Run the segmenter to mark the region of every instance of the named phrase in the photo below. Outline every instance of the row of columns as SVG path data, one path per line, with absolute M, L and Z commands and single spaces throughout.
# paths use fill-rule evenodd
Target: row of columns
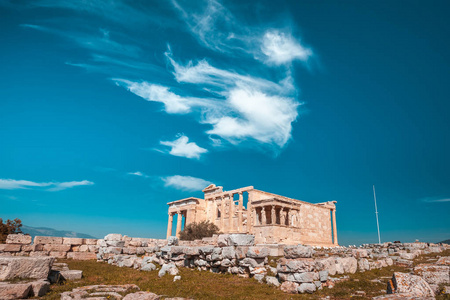
M 219 226 L 222 231 L 233 232 L 237 231 L 238 232 L 244 232 L 243 219 L 243 213 L 244 209 L 243 202 L 243 192 L 236 193 L 239 195 L 237 211 L 237 228 L 235 228 L 234 222 L 234 218 L 236 206 L 234 203 L 234 194 L 230 193 L 231 194 L 225 194 L 217 198 L 213 199 L 213 201 L 218 201 L 216 200 L 221 199 L 221 204 L 216 206 L 219 211 L 220 209 L 220 226 Z M 225 220 L 226 216 L 228 219 L 228 224 L 225 224 Z M 225 231 L 225 226 L 228 227 Z
M 297 225 L 294 219 L 295 215 L 299 212 L 297 210 L 293 210 L 295 211 L 292 215 L 290 214 L 291 208 L 287 207 L 282 207 L 277 211 L 276 205 L 271 205 L 269 206 L 258 206 L 253 209 L 253 214 L 254 218 L 253 223 L 255 225 L 267 225 L 271 224 L 275 225 L 275 224 L 291 226 L 295 226 Z M 270 223 L 266 214 L 270 211 Z M 258 208 L 261 208 L 260 212 L 258 214 Z M 279 220 L 279 222 L 276 221 Z
M 176 237 L 179 237 L 179 234 L 182 229 L 182 217 L 184 214 L 185 218 L 185 223 L 186 221 L 186 216 L 187 212 L 185 211 L 178 211 L 176 212 L 169 212 L 168 226 L 167 229 L 167 238 L 171 236 L 172 234 L 173 222 L 173 218 L 174 214 L 177 214 L 177 220 L 176 233 Z

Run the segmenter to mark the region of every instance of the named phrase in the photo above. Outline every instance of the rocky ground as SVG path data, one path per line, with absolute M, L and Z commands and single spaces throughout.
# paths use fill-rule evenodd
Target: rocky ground
M 449 288 L 450 249 L 449 245 L 440 245 L 421 243 L 391 243 L 364 245 L 360 247 L 315 248 L 306 246 L 254 245 L 254 237 L 247 235 L 221 235 L 200 244 L 182 244 L 175 238 L 150 246 L 145 239 L 135 239 L 112 233 L 97 242 L 94 248 L 98 261 L 84 261 L 61 259 L 45 256 L 35 257 L 20 256 L 15 251 L 16 257 L 4 251 L 0 256 L 0 299 L 23 299 L 29 297 L 48 299 L 167 299 L 178 297 L 198 299 L 290 299 L 294 298 L 333 299 L 371 299 L 450 299 Z M 55 239 L 56 244 L 45 244 L 46 249 L 61 248 L 64 242 Z M 11 237 L 12 244 L 21 245 L 17 243 L 25 237 Z M 66 247 L 72 253 L 75 246 Z M 83 245 L 83 241 L 70 241 Z

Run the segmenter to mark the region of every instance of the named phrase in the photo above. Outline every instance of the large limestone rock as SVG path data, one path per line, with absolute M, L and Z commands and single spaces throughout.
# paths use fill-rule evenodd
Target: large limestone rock
M 419 276 L 407 274 L 408 273 L 395 272 L 392 278 L 387 285 L 387 294 L 396 294 L 405 293 L 410 294 L 415 297 L 433 297 L 435 296 L 433 291 L 425 280 Z
M 32 287 L 31 283 L 21 283 L 11 284 L 13 283 L 0 282 L 0 299 L 5 300 L 22 299 L 27 298 L 31 291 Z
M 50 283 L 49 281 L 45 279 L 40 279 L 42 280 L 39 280 L 32 282 L 31 283 L 32 288 L 30 292 L 31 296 L 40 297 L 45 295 L 50 289 Z
M 247 254 L 247 257 L 254 258 L 264 258 L 268 256 L 270 252 L 268 248 L 259 246 L 254 246 L 256 247 L 249 247 Z
M 169 238 L 167 240 L 168 244 L 166 245 L 171 246 L 178 246 L 179 244 L 179 239 L 175 236 L 169 236 Z
M 53 257 L 38 257 L 0 256 L 0 281 L 5 280 L 17 278 L 22 278 L 45 279 L 48 275 L 55 258 Z
M 449 271 L 450 267 L 442 265 L 441 266 L 433 264 L 420 264 L 414 268 L 414 274 L 422 277 L 427 283 L 439 285 L 440 284 L 446 284 L 450 283 Z
M 163 265 L 158 273 L 158 276 L 161 277 L 165 275 L 167 273 L 171 275 L 177 275 L 179 271 L 175 264 L 173 263 L 168 263 L 170 264 L 165 264 Z
M 354 274 L 357 270 L 358 261 L 353 257 L 346 257 L 344 258 L 339 258 L 336 260 L 337 262 L 342 264 L 344 271 L 344 273 L 349 273 Z
M 135 292 L 137 293 L 132 293 L 125 296 L 122 300 L 157 300 L 161 299 L 159 295 L 149 292 Z
M 437 262 L 438 265 L 446 265 L 450 266 L 450 258 L 449 256 L 445 256 L 440 258 L 439 259 Z
M 302 283 L 297 289 L 299 293 L 312 293 L 316 291 L 316 285 L 313 283 Z
M 113 233 L 106 235 L 104 238 L 105 241 L 121 241 L 123 236 L 120 234 L 116 234 Z
M 40 244 L 62 244 L 63 240 L 63 238 L 61 237 L 40 236 L 35 236 L 34 241 L 34 243 L 35 245 Z
M 298 293 L 298 289 L 299 285 L 298 283 L 289 281 L 286 281 L 282 283 L 280 288 L 283 292 L 288 293 L 294 294 Z
M 32 240 L 32 238 L 30 235 L 18 234 L 10 234 L 7 236 L 6 243 L 9 244 L 18 244 L 27 245 L 31 244 Z
M 67 258 L 77 260 L 92 260 L 97 259 L 95 252 L 68 252 L 67 254 Z
M 284 254 L 286 258 L 310 258 L 314 255 L 314 250 L 309 246 L 298 245 L 296 246 L 286 246 L 284 249 Z
M 253 246 L 255 243 L 255 237 L 254 235 L 244 234 L 230 234 L 228 238 L 228 245 L 231 246 Z
M 63 238 L 63 244 L 72 245 L 82 245 L 84 243 L 84 239 L 82 238 Z
M 333 257 L 328 257 L 330 258 L 319 259 L 315 261 L 317 268 L 320 271 L 328 271 L 329 275 L 335 276 L 333 275 L 335 275 L 337 271 L 336 267 L 335 258 Z

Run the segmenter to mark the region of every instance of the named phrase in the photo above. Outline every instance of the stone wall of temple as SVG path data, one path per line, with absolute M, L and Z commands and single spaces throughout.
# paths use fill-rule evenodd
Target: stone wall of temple
M 169 207 L 169 219 L 167 233 L 167 237 L 172 236 L 174 223 L 176 223 L 175 233 L 177 237 L 182 229 L 183 217 L 185 225 L 196 222 L 207 220 L 218 226 L 221 233 L 235 233 L 254 234 L 258 243 L 304 244 L 322 246 L 338 246 L 337 237 L 335 210 L 336 211 L 335 201 L 314 204 L 270 193 L 255 189 L 251 186 L 228 191 L 224 191 L 222 187 L 218 187 L 212 184 L 203 190 L 204 194 L 204 199 L 192 197 L 168 203 Z M 245 195 L 248 200 L 244 203 Z

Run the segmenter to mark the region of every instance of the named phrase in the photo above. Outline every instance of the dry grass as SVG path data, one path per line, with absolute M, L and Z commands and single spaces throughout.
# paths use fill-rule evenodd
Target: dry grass
M 66 262 L 71 270 L 83 270 L 83 279 L 77 281 L 67 282 L 63 285 L 52 285 L 50 293 L 41 299 L 60 299 L 60 292 L 69 291 L 77 287 L 99 284 L 137 284 L 142 291 L 150 291 L 157 294 L 172 297 L 184 297 L 198 299 L 318 299 L 325 296 L 329 296 L 333 299 L 369 299 L 374 296 L 385 294 L 387 280 L 392 276 L 393 272 L 410 272 L 408 268 L 392 266 L 360 273 L 350 274 L 348 280 L 336 284 L 333 289 L 326 288 L 311 295 L 294 295 L 286 294 L 276 288 L 260 283 L 253 279 L 239 277 L 235 275 L 223 274 L 214 274 L 210 272 L 193 270 L 185 268 L 179 268 L 182 279 L 173 283 L 173 276 L 167 275 L 162 278 L 157 277 L 158 271 L 145 272 L 128 268 L 123 268 L 93 261 L 60 260 Z M 450 250 L 445 253 L 427 255 L 416 260 L 416 264 L 438 256 L 450 255 Z M 355 296 L 355 291 L 365 291 L 365 296 Z M 449 299 L 444 296 L 438 296 L 438 299 Z M 381 279 L 381 282 L 371 282 L 375 279 Z

